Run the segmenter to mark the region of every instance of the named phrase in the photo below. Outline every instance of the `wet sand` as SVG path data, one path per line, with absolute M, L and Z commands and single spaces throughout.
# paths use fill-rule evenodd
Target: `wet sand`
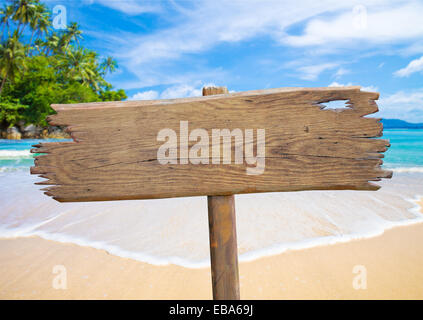
M 412 225 L 394 228 L 377 237 L 300 250 L 296 250 L 240 264 L 241 299 L 423 299 L 423 222 Z M 0 299 L 212 299 L 210 268 L 190 269 L 174 265 L 164 266 L 156 266 L 108 254 L 106 251 L 32 237 L 27 238 L 0 239 Z M 52 284 L 64 286 L 65 275 L 67 289 L 55 289 Z M 54 266 L 66 267 L 66 275 L 60 267 L 53 273 Z

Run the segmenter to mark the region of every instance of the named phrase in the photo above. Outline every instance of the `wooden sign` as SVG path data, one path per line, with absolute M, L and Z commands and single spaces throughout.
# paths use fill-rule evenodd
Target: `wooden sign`
M 390 144 L 386 141 L 372 138 L 382 136 L 382 125 L 378 119 L 363 117 L 377 111 L 377 93 L 361 92 L 359 87 L 338 88 L 285 88 L 229 94 L 226 88 L 203 88 L 203 95 L 208 97 L 169 100 L 98 103 L 53 106 L 58 114 L 48 118 L 51 125 L 67 126 L 74 142 L 61 142 L 36 145 L 32 152 L 45 154 L 37 157 L 31 172 L 47 179 L 39 184 L 53 185 L 44 192 L 59 201 L 82 201 L 140 199 L 207 195 L 213 296 L 214 299 L 240 299 L 234 194 L 243 193 L 329 189 L 378 190 L 378 186 L 370 182 L 391 177 L 392 173 L 380 169 L 382 154 Z M 348 100 L 346 109 L 326 110 L 324 103 L 334 100 Z
M 44 191 L 58 201 L 92 201 L 159 198 L 210 195 L 225 195 L 246 193 L 330 189 L 377 190 L 378 186 L 371 182 L 392 176 L 391 172 L 380 169 L 383 153 L 389 145 L 387 141 L 373 138 L 382 136 L 382 125 L 378 119 L 363 117 L 379 111 L 374 100 L 378 99 L 378 93 L 362 92 L 359 87 L 336 88 L 285 88 L 253 91 L 194 98 L 167 100 L 111 102 L 52 106 L 58 113 L 47 118 L 51 125 L 66 126 L 75 142 L 41 143 L 32 152 L 46 154 L 37 157 L 30 173 L 38 174 L 47 179 L 40 184 L 53 185 Z M 332 100 L 347 100 L 347 107 L 339 110 L 326 109 L 324 103 Z

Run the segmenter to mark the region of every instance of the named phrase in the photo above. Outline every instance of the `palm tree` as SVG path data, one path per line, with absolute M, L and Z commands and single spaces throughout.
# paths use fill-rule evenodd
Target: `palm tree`
M 63 37 L 64 43 L 64 47 L 67 48 L 73 39 L 79 46 L 79 40 L 77 39 L 82 39 L 82 32 L 79 28 L 78 24 L 76 22 L 72 22 L 68 28 L 67 29 Z
M 36 9 L 33 17 L 31 21 L 30 22 L 30 26 L 32 30 L 29 46 L 30 48 L 32 45 L 33 39 L 35 34 L 37 34 L 39 39 L 41 37 L 43 33 L 47 35 L 48 29 L 48 28 L 51 24 L 50 19 L 50 15 L 45 5 L 43 4 L 38 4 L 37 6 L 36 4 Z
M 45 45 L 45 42 L 41 39 L 37 39 L 34 41 L 34 45 L 33 49 L 34 48 L 36 52 L 41 53 L 42 53 L 42 49 Z
M 29 24 L 32 31 L 30 42 L 30 44 L 32 44 L 33 36 L 34 38 L 35 33 L 44 32 L 47 30 L 48 23 L 44 20 L 49 20 L 49 17 L 47 9 L 44 4 L 39 4 L 35 6 L 35 10 L 34 15 L 31 20 Z M 42 25 L 42 30 L 40 30 L 40 25 Z
M 0 21 L 0 25 L 3 25 L 1 38 L 2 40 L 7 26 L 8 31 L 9 29 L 9 22 L 12 17 L 13 13 L 14 15 L 14 10 L 13 6 L 5 4 L 0 10 L 0 14 L 1 16 Z
M 16 0 L 13 4 L 14 8 L 14 12 L 13 19 L 18 22 L 18 28 L 17 26 L 18 35 L 22 35 L 23 32 L 27 24 L 31 23 L 35 15 L 36 11 L 36 5 L 40 4 L 39 3 L 39 0 Z
M 100 79 L 98 71 L 97 72 L 98 66 L 96 61 L 97 59 L 97 54 L 94 52 L 85 49 L 79 48 L 76 49 L 70 46 L 70 49 L 65 51 L 67 52 L 58 56 L 58 69 L 66 73 L 66 77 L 79 82 L 87 86 L 91 86 L 94 90 L 99 90 L 99 85 Z
M 2 91 L 7 79 L 14 81 L 18 72 L 25 66 L 25 51 L 24 47 L 20 41 L 17 31 L 15 31 L 14 35 L 11 37 L 4 43 L 0 45 L 0 75 L 2 79 L 0 87 L 0 95 Z
M 117 62 L 110 56 L 103 60 L 103 61 L 100 66 L 102 75 L 103 76 L 107 74 L 107 72 L 111 72 L 110 73 L 114 72 L 117 67 Z
M 45 43 L 45 52 L 43 52 L 47 55 L 51 53 L 52 52 L 57 52 L 60 47 L 61 41 L 60 42 L 61 38 L 60 38 L 57 33 L 53 32 L 47 39 Z
M 42 14 L 37 27 L 37 32 L 38 38 L 41 38 L 43 34 L 47 35 L 50 25 L 51 27 L 51 18 L 50 13 L 46 8 L 43 14 Z

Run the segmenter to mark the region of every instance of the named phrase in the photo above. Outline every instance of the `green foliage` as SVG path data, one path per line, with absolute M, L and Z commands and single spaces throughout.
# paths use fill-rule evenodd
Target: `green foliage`
M 19 42 L 18 33 L 15 31 L 12 37 L 9 37 L 5 43 L 0 44 L 0 76 L 2 79 L 0 87 L 0 94 L 4 86 L 7 79 L 14 80 L 19 72 L 22 72 L 25 67 L 25 55 L 24 46 Z
M 7 127 L 11 127 L 18 123 L 19 121 L 24 120 L 23 112 L 27 107 L 26 105 L 22 105 L 16 100 L 9 101 L 7 100 L 0 99 L 0 124 L 3 126 Z
M 45 117 L 55 112 L 49 105 L 57 103 L 76 103 L 102 101 L 118 101 L 128 98 L 123 90 L 113 91 L 111 85 L 103 79 L 108 72 L 113 72 L 117 67 L 116 61 L 111 56 L 100 61 L 98 54 L 91 50 L 84 48 L 80 43 L 83 33 L 76 23 L 71 23 L 65 31 L 55 32 L 51 26 L 51 12 L 38 0 L 14 0 L 0 9 L 0 30 L 1 34 L 0 53 L 0 102 L 1 126 L 13 126 L 19 121 L 23 120 L 27 123 L 46 126 Z
M 120 101 L 128 98 L 124 90 L 121 89 L 117 91 L 113 91 L 107 90 L 109 91 L 103 91 L 100 95 L 101 101 Z

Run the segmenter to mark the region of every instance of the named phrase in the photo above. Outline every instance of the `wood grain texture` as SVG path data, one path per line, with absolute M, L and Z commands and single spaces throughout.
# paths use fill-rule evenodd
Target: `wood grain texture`
M 240 300 L 238 261 L 235 204 L 235 195 L 225 195 L 223 196 L 208 196 L 208 212 L 209 230 L 210 252 L 213 298 L 215 300 Z M 227 87 L 204 87 L 202 91 L 204 96 L 228 93 Z
M 378 97 L 378 93 L 362 92 L 359 87 L 336 88 L 285 88 L 216 95 L 204 97 L 166 100 L 115 102 L 53 106 L 58 113 L 48 118 L 49 124 L 66 126 L 74 141 L 42 144 L 36 145 L 32 152 L 45 154 L 37 157 L 31 171 L 47 179 L 40 184 L 53 185 L 44 191 L 58 201 L 83 201 L 137 199 L 208 195 L 227 195 L 240 193 L 334 189 L 377 190 L 378 186 L 370 182 L 390 177 L 392 173 L 381 169 L 383 153 L 389 146 L 388 141 L 372 138 L 381 136 L 383 127 L 378 119 L 363 117 L 378 111 L 375 101 Z M 266 129 L 265 170 L 262 175 L 246 175 L 247 163 L 239 164 L 160 164 L 157 158 L 157 150 L 164 143 L 156 140 L 160 129 L 169 128 L 179 133 L 180 121 L 189 121 L 189 131 L 198 128 L 206 129 L 211 136 L 211 129 Z M 334 100 L 348 100 L 347 108 L 338 110 L 326 109 L 323 103 Z M 197 143 L 190 141 L 188 147 Z
M 233 195 L 229 196 L 208 196 L 208 203 L 209 234 L 210 242 L 211 268 L 212 278 L 213 300 L 240 300 L 237 244 L 236 229 L 235 200 Z

